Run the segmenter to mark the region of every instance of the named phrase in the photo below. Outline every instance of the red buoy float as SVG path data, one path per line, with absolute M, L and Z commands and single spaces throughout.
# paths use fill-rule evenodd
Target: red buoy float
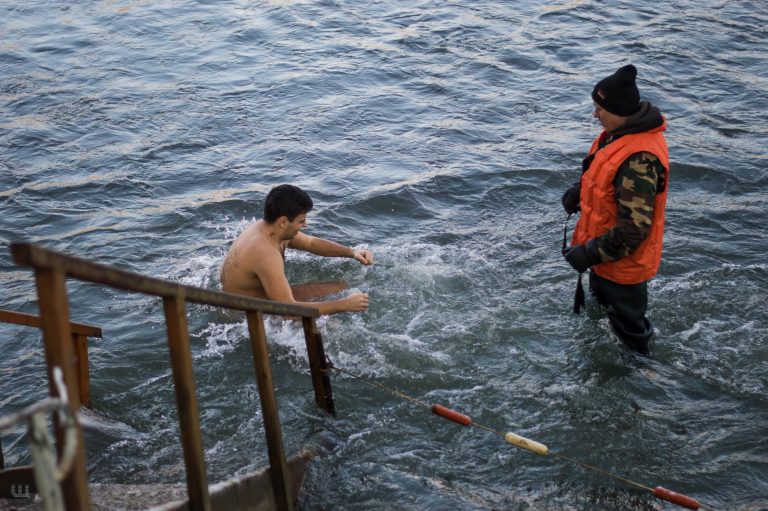
M 692 510 L 698 510 L 700 505 L 699 502 L 694 499 L 659 486 L 656 486 L 653 491 L 654 496 L 661 499 Z
M 455 411 L 444 406 L 439 404 L 432 404 L 431 409 L 432 413 L 462 425 L 467 426 L 471 424 L 472 422 L 471 418 L 468 416 Z

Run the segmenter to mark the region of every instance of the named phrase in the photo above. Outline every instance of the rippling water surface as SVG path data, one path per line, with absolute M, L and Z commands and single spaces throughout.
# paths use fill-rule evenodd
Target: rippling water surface
M 139 1 L 68 2 L 33 0 L 0 4 L 0 308 L 37 312 L 31 271 L 12 264 L 8 242 L 22 239 L 152 276 L 217 289 L 217 272 L 229 242 L 260 213 L 266 191 L 283 181 L 301 185 L 316 199 L 307 232 L 374 250 L 375 266 L 290 254 L 287 269 L 293 282 L 342 278 L 371 296 L 370 311 L 321 319 L 329 356 L 337 365 L 427 402 L 442 402 L 497 430 L 521 433 L 557 451 L 649 486 L 662 485 L 697 498 L 712 509 L 768 510 L 768 265 L 766 261 L 768 213 L 768 8 L 764 2 L 553 2 Z M 333 378 L 339 418 L 327 418 L 315 410 L 300 331 L 294 324 L 271 321 L 268 333 L 286 446 L 290 453 L 308 444 L 319 447 L 301 497 L 301 509 L 672 509 L 644 492 L 552 457 L 542 458 L 507 445 L 492 434 L 439 420 L 422 409 L 341 374 Z M 591 116 L 590 92 L 595 81 L 628 61 L 638 66 L 640 92 L 666 113 L 672 165 L 664 261 L 651 286 L 651 317 L 657 329 L 650 358 L 624 351 L 596 306 L 578 317 L 570 313 L 575 276 L 559 255 L 564 217 L 559 202 L 561 191 L 578 178 L 580 162 L 598 128 Z M 154 299 L 70 281 L 72 319 L 103 327 L 105 337 L 90 348 L 96 429 L 88 432 L 91 481 L 134 483 L 184 481 L 161 304 Z M 209 480 L 215 482 L 266 464 L 262 424 L 245 325 L 236 317 L 192 305 L 190 326 Z M 2 324 L 1 413 L 20 409 L 47 394 L 39 333 Z M 2 434 L 8 464 L 29 462 L 19 429 Z

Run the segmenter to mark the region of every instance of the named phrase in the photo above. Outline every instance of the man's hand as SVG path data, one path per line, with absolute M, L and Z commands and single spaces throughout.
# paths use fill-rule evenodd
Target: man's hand
M 583 273 L 593 265 L 602 261 L 597 253 L 595 240 L 590 240 L 587 244 L 572 246 L 564 250 L 563 255 L 567 262 L 579 273 Z
M 367 266 L 373 264 L 373 254 L 371 250 L 353 250 L 353 258 L 358 261 L 362 264 Z
M 342 298 L 343 306 L 345 311 L 354 312 L 361 312 L 367 310 L 369 301 L 368 294 L 366 293 L 354 293 L 343 299 Z
M 570 215 L 576 212 L 580 211 L 580 182 L 575 183 L 562 194 L 561 202 L 566 213 Z

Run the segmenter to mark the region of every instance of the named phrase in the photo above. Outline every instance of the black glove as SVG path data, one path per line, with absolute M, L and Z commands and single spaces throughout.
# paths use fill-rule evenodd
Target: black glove
M 564 192 L 561 198 L 561 202 L 566 213 L 570 215 L 576 212 L 580 211 L 580 182 L 576 182 Z
M 597 253 L 596 243 L 594 239 L 583 245 L 577 245 L 567 248 L 563 253 L 566 260 L 578 273 L 583 273 L 593 265 L 601 262 L 601 259 Z

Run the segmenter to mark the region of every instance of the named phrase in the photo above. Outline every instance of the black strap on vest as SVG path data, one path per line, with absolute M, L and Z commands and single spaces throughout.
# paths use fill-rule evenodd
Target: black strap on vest
M 574 303 L 573 310 L 574 314 L 579 314 L 581 309 L 585 306 L 585 294 L 582 282 L 583 273 L 579 273 L 578 278 L 576 292 L 574 298 Z M 564 254 L 567 248 L 567 231 L 568 223 L 572 214 L 569 214 L 565 223 L 563 232 L 562 253 Z
M 582 282 L 583 273 L 579 273 L 578 278 L 576 292 L 574 298 L 574 306 L 573 310 L 574 314 L 579 314 L 581 309 L 585 307 L 585 294 Z

